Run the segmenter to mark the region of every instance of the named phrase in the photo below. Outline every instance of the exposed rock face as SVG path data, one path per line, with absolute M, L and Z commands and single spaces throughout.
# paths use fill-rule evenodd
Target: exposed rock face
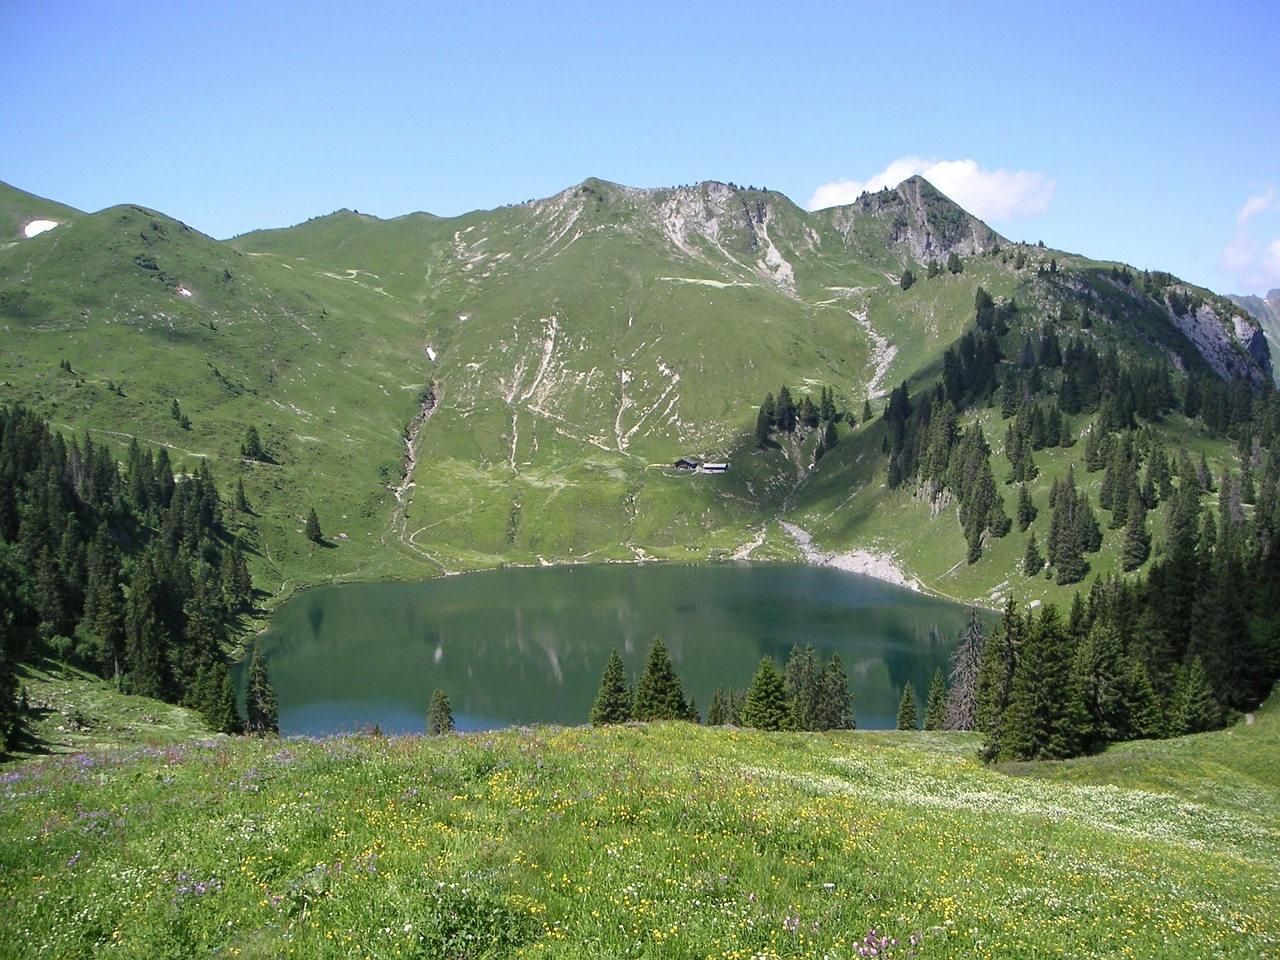
M 1257 383 L 1274 378 L 1271 356 L 1264 331 L 1257 323 L 1237 313 L 1223 318 L 1211 304 L 1195 306 L 1180 314 L 1167 307 L 1168 319 L 1192 341 L 1198 351 L 1219 375 L 1227 379 L 1247 378 Z
M 887 241 L 906 246 L 915 262 L 926 263 L 932 260 L 942 263 L 952 254 L 967 256 L 985 252 L 1001 244 L 1001 238 L 984 223 L 966 212 L 921 177 L 913 177 L 893 189 L 865 195 L 854 203 L 833 211 L 833 223 L 851 244 L 855 241 L 855 233 L 865 229 L 868 214 L 888 227 Z
M 1254 296 L 1231 296 L 1230 300 L 1247 311 L 1260 322 L 1265 344 L 1270 358 L 1273 381 L 1280 366 L 1280 289 L 1271 289 L 1265 298 Z M 1255 338 L 1248 346 L 1252 355 L 1260 357 L 1260 348 Z

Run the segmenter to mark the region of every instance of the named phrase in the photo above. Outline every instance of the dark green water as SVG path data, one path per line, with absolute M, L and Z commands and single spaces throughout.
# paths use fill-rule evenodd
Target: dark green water
M 362 730 L 378 724 L 385 733 L 423 731 L 428 700 L 436 687 L 448 692 L 458 730 L 474 730 L 544 722 L 574 725 L 586 723 L 609 652 L 616 647 L 633 679 L 639 675 L 653 636 L 662 635 L 686 691 L 704 715 L 716 686 L 747 688 L 763 654 L 771 655 L 781 669 L 793 645 L 813 644 L 824 660 L 838 650 L 849 678 L 855 719 L 860 728 L 892 728 L 904 683 L 912 681 L 921 711 L 936 666 L 944 667 L 966 620 L 966 608 L 867 578 L 819 566 L 745 564 L 617 565 L 498 570 L 412 583 L 350 584 L 309 590 L 279 607 L 260 641 L 279 701 L 281 733 L 318 735 Z

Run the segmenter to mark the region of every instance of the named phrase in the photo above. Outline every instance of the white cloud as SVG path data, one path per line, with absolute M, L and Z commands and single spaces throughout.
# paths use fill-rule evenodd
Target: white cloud
M 851 203 L 865 191 L 872 192 L 895 186 L 914 175 L 921 175 L 941 191 L 974 215 L 988 221 L 1005 221 L 1045 211 L 1051 203 L 1056 185 L 1042 173 L 1001 169 L 985 170 L 972 160 L 940 160 L 906 157 L 892 162 L 883 170 L 862 181 L 844 179 L 818 186 L 808 204 L 810 210 Z
M 1244 228 L 1251 219 L 1259 213 L 1272 209 L 1274 205 L 1275 195 L 1275 187 L 1269 187 L 1264 193 L 1250 197 L 1237 214 L 1237 226 Z
M 1276 201 L 1276 189 L 1269 186 L 1264 192 L 1249 197 L 1236 214 L 1236 236 L 1224 249 L 1220 258 L 1220 267 L 1232 276 L 1239 289 L 1249 292 L 1264 292 L 1280 286 L 1280 237 L 1268 242 L 1257 239 L 1253 224 L 1260 216 L 1280 209 Z M 1263 216 L 1264 220 L 1274 220 Z

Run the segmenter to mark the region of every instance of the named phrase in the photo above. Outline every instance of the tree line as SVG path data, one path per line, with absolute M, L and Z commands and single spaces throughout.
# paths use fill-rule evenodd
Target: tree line
M 707 713 L 706 724 L 747 726 L 766 731 L 851 729 L 855 728 L 847 677 L 837 652 L 825 664 L 811 645 L 793 648 L 784 670 L 780 672 L 771 657 L 763 657 L 749 687 L 744 690 L 717 688 Z M 589 719 L 593 725 L 666 720 L 702 721 L 696 703 L 686 697 L 662 637 L 656 637 L 651 643 L 640 678 L 632 685 L 616 648 L 607 661 Z
M 214 731 L 237 732 L 244 728 L 230 676 L 229 641 L 252 602 L 253 587 L 242 544 L 224 523 L 223 503 L 207 460 L 192 474 L 175 474 L 166 450 L 144 450 L 135 439 L 129 445 L 122 469 L 111 449 L 86 437 L 69 441 L 21 405 L 0 408 L 0 735 L 8 745 L 20 726 L 22 710 L 17 665 L 43 655 L 76 665 L 115 682 L 120 690 L 195 708 Z M 275 728 L 272 702 L 266 708 L 249 718 L 259 727 Z M 248 510 L 242 485 L 238 485 L 230 510 Z M 270 687 L 262 664 L 260 682 Z

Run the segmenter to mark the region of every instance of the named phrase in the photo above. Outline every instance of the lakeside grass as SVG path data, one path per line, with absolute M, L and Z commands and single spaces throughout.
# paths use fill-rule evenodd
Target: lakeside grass
M 856 957 L 872 935 L 898 940 L 879 956 L 966 957 L 1259 957 L 1280 950 L 1280 771 L 1275 697 L 1251 725 L 1183 740 L 1119 745 L 1097 758 L 999 771 L 977 764 L 975 735 L 922 733 L 772 734 L 671 724 L 599 728 L 533 728 L 471 735 L 264 740 L 208 739 L 20 762 L 0 771 L 0 924 L 3 956 L 274 957 Z

